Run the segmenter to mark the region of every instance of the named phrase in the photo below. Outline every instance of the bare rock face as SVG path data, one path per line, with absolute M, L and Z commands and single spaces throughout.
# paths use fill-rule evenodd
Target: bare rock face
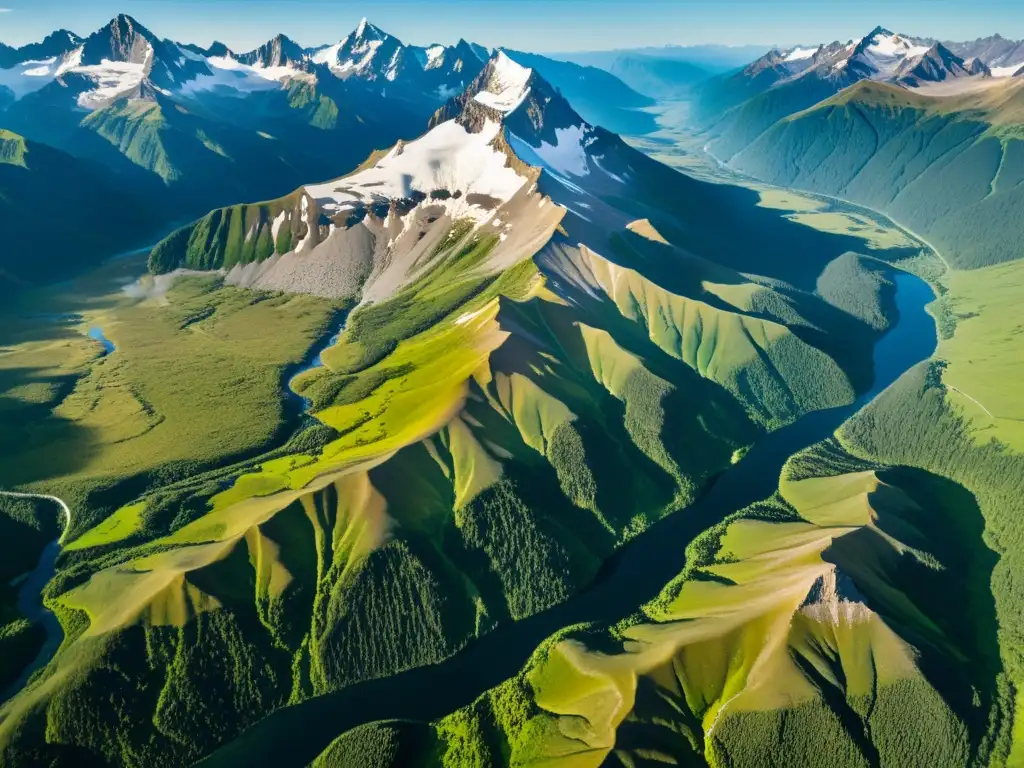
M 83 64 L 100 64 L 104 59 L 112 61 L 140 64 L 145 64 L 152 50 L 153 35 L 130 16 L 121 13 L 105 27 L 89 37 L 84 45 Z

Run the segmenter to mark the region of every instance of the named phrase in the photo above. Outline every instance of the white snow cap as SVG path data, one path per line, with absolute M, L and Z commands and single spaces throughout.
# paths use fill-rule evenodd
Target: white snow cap
M 462 193 L 453 203 L 463 209 L 460 214 L 480 219 L 489 214 L 468 202 L 468 195 L 477 194 L 508 201 L 525 183 L 526 179 L 507 166 L 507 156 L 490 145 L 502 127 L 496 122 L 487 122 L 479 133 L 471 133 L 454 120 L 440 124 L 418 139 L 403 146 L 395 148 L 373 166 L 350 176 L 322 184 L 308 186 L 304 189 L 330 214 L 356 209 L 362 203 L 407 198 L 414 192 L 427 193 L 444 190 L 452 194 Z
M 16 100 L 28 94 L 39 90 L 64 73 L 80 65 L 82 57 L 83 49 L 79 48 L 62 57 L 51 57 L 46 59 L 21 62 L 10 69 L 0 69 L 0 87 L 5 87 L 13 93 Z
M 887 30 L 878 29 L 862 41 L 868 43 L 864 48 L 863 56 L 872 67 L 881 75 L 894 75 L 901 64 L 907 59 L 919 57 L 928 52 L 929 46 L 918 43 L 901 35 L 892 33 Z
M 812 58 L 819 49 L 820 48 L 804 48 L 796 47 L 784 57 L 784 61 L 790 62 L 806 60 Z
M 10 69 L 0 69 L 0 87 L 5 87 L 11 91 L 16 99 L 39 90 L 63 75 L 71 73 L 83 76 L 92 83 L 92 88 L 77 95 L 78 106 L 88 109 L 96 109 L 139 86 L 154 55 L 153 47 L 148 43 L 143 63 L 120 62 L 102 58 L 100 64 L 82 65 L 84 47 L 80 47 L 60 57 L 53 57 L 42 60 L 23 62 Z
M 529 92 L 529 80 L 533 71 L 511 60 L 503 51 L 499 51 L 494 60 L 493 72 L 485 90 L 475 95 L 473 99 L 504 114 L 511 113 L 524 101 Z
M 423 68 L 428 70 L 435 68 L 443 62 L 444 55 L 446 50 L 444 45 L 438 44 L 429 47 L 425 50 L 426 58 L 426 62 Z
M 312 58 L 314 62 L 328 65 L 332 72 L 339 76 L 347 73 L 363 71 L 374 61 L 377 51 L 385 41 L 389 39 L 389 35 L 373 25 L 364 17 L 354 31 L 337 43 L 315 53 Z M 346 58 L 341 58 L 343 48 Z M 396 64 L 392 60 L 392 67 Z
M 121 62 L 102 59 L 100 65 L 78 66 L 70 71 L 87 76 L 94 84 L 94 89 L 79 94 L 77 98 L 78 105 L 87 109 L 97 109 L 121 95 L 139 86 L 145 77 L 145 73 L 152 60 L 154 53 L 152 46 L 148 42 L 144 63 Z
M 278 89 L 285 80 L 296 78 L 308 78 L 312 77 L 291 66 L 265 67 L 261 65 L 247 65 L 229 56 L 225 57 L 210 57 L 203 59 L 210 70 L 210 74 L 201 74 L 181 86 L 181 93 L 186 95 L 204 91 L 223 90 L 235 91 L 239 95 L 255 91 Z

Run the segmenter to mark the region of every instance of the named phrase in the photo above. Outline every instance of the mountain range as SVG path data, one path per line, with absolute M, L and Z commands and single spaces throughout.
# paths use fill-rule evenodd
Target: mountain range
M 994 77 L 988 62 L 1006 62 L 1013 52 L 978 47 L 978 57 L 961 58 L 943 44 L 893 33 L 879 27 L 860 40 L 785 51 L 774 50 L 738 72 L 716 78 L 703 86 L 694 99 L 694 115 L 698 123 L 710 128 L 714 137 L 712 144 L 721 156 L 728 157 L 736 153 L 778 120 L 812 106 L 847 87 L 864 80 L 889 83 L 910 88 Z M 997 68 L 996 73 L 1003 74 L 1024 67 L 1024 55 L 1015 66 Z
M 950 375 L 980 365 L 1013 388 L 1018 296 L 1013 256 L 1020 230 L 1022 78 L 997 76 L 1015 51 L 990 39 L 966 59 L 946 45 L 876 29 L 860 41 L 772 52 L 739 71 L 703 81 L 687 67 L 617 65 L 650 91 L 702 100 L 710 149 L 748 174 L 830 194 L 825 200 L 725 175 L 710 181 L 660 164 L 609 127 L 640 126 L 652 101 L 610 72 L 474 43 L 410 47 L 365 21 L 337 44 L 308 49 L 281 35 L 249 53 L 166 41 L 122 15 L 88 39 L 57 32 L 31 51 L 3 49 L 5 101 L 0 134 L 0 216 L 17 247 L 4 251 L 0 277 L 17 291 L 2 324 L 0 460 L 0 497 L 0 663 L 0 763 L 13 765 L 438 766 L 1006 766 L 1024 752 L 1014 736 L 1024 682 L 1024 625 L 1019 608 L 1024 474 L 1014 424 L 975 423 L 957 403 Z M 107 262 L 80 285 L 62 278 L 172 223 L 137 280 L 138 261 Z M 958 357 L 948 345 L 980 315 L 992 330 Z M 940 247 L 840 198 L 859 199 L 907 219 Z M 60 284 L 24 292 L 56 263 Z
M 588 122 L 544 76 L 500 50 L 490 55 L 464 90 L 437 107 L 414 138 L 370 154 L 355 171 L 327 181 L 313 177 L 282 198 L 217 208 L 166 237 L 150 254 L 150 270 L 159 276 L 197 270 L 257 296 L 312 294 L 350 303 L 344 332 L 322 362 L 288 383 L 307 403 L 321 441 L 218 471 L 216 483 L 191 476 L 168 498 L 157 488 L 130 502 L 149 510 L 121 527 L 85 513 L 76 520 L 50 602 L 64 617 L 88 616 L 55 659 L 50 683 L 28 687 L 0 711 L 0 749 L 6 761 L 75 760 L 190 763 L 218 749 L 278 728 L 262 716 L 307 701 L 446 658 L 485 637 L 554 608 L 595 583 L 629 541 L 687 507 L 758 438 L 813 411 L 846 405 L 870 386 L 871 349 L 885 325 L 891 291 L 869 262 L 851 251 L 859 240 L 815 232 L 759 204 L 755 191 L 693 179 L 654 161 L 606 129 Z M 309 738 L 283 762 L 307 765 L 337 735 L 337 726 L 307 722 Z M 553 732 L 534 745 L 549 757 L 611 754 L 597 733 L 567 751 Z M 100 693 L 118 700 L 83 727 L 68 707 Z M 376 87 L 391 88 L 393 67 L 374 69 L 367 57 L 382 45 L 354 53 Z M 912 699 L 934 697 L 929 679 L 908 660 Z M 705 706 L 677 705 L 672 728 L 684 728 Z M 817 569 L 802 576 L 796 588 L 818 602 Z M 281 66 L 290 54 L 285 43 L 264 50 L 267 66 Z M 656 749 L 660 737 L 653 732 L 636 741 L 636 755 Z M 656 704 L 637 700 L 637 717 L 660 717 Z M 472 737 L 464 746 L 490 750 L 490 740 Z M 350 63 L 342 47 L 320 58 Z M 40 712 L 52 723 L 44 735 L 36 726 Z M 428 761 L 429 739 L 415 761 Z
M 144 197 L 169 220 L 193 215 L 214 205 L 275 197 L 311 178 L 328 178 L 351 169 L 374 150 L 415 135 L 433 111 L 468 85 L 481 71 L 490 51 L 462 40 L 453 46 L 409 46 L 364 20 L 358 28 L 334 45 L 309 49 L 280 34 L 255 50 L 235 53 L 219 42 L 206 49 L 162 39 L 132 18 L 122 14 L 85 39 L 65 31 L 53 32 L 42 43 L 0 50 L 0 126 L 33 141 L 43 143 L 108 171 L 106 186 Z M 617 128 L 649 129 L 654 121 L 633 111 L 652 102 L 601 70 L 520 54 L 566 87 L 587 113 Z
M 1024 241 L 1024 230 L 1006 213 L 1020 205 L 1020 126 L 1024 120 L 1024 46 L 997 36 L 963 44 L 944 44 L 891 33 L 879 27 L 857 42 L 770 53 L 736 73 L 706 84 L 696 99 L 711 153 L 741 171 L 768 182 L 835 195 L 889 214 L 916 231 L 927 232 L 931 241 L 957 266 L 977 266 L 1015 259 Z

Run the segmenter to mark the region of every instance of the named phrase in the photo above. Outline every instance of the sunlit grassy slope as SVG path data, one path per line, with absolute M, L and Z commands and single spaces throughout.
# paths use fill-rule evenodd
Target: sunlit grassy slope
M 982 519 L 969 492 L 935 474 L 857 460 L 834 440 L 797 457 L 785 470 L 778 496 L 743 511 L 689 544 L 687 570 L 655 601 L 618 627 L 569 630 L 542 646 L 520 675 L 434 725 L 439 744 L 431 747 L 444 766 L 497 763 L 576 766 L 672 764 L 749 765 L 846 765 L 965 764 L 993 753 L 994 739 L 1006 738 L 1006 701 L 1000 701 L 998 652 L 985 632 L 994 624 L 993 603 L 986 591 L 995 557 L 981 541 Z M 949 613 L 949 602 L 971 605 L 970 619 Z
M 499 240 L 457 224 L 430 266 L 384 300 L 357 308 L 321 367 L 294 381 L 320 424 L 260 459 L 179 481 L 119 502 L 123 508 L 75 537 L 47 598 L 67 629 L 65 644 L 46 676 L 0 713 L 0 742 L 11 760 L 48 744 L 115 762 L 191 762 L 274 709 L 363 680 L 442 660 L 497 624 L 523 618 L 567 599 L 590 581 L 614 549 L 658 519 L 686 506 L 712 477 L 761 434 L 813 409 L 849 402 L 855 394 L 849 370 L 876 330 L 816 296 L 746 276 L 678 250 L 654 226 L 639 224 L 609 240 L 607 256 L 557 234 L 555 218 L 538 252 L 491 264 Z M 94 312 L 118 351 L 93 363 L 58 409 L 84 419 L 91 410 L 68 410 L 104 381 L 103 394 L 131 373 L 122 397 L 145 391 L 158 414 L 174 402 L 176 368 L 161 363 L 190 354 L 190 372 L 211 371 L 189 420 L 169 417 L 140 434 L 133 408 L 101 424 L 132 440 L 103 448 L 81 472 L 131 464 L 154 450 L 171 462 L 178 447 L 195 461 L 198 437 L 235 414 L 249 414 L 206 451 L 258 445 L 280 417 L 280 405 L 251 381 L 281 383 L 281 368 L 267 364 L 272 352 L 285 364 L 330 314 L 328 302 L 212 287 L 211 278 L 189 278 L 160 301 Z M 114 702 L 82 725 L 78 705 L 103 689 Z M 830 355 L 835 328 L 859 334 L 839 365 Z M 29 734 L 39 711 L 52 723 L 43 744 Z M 143 338 L 164 340 L 143 359 L 131 357 Z M 868 304 L 881 302 L 881 283 L 865 283 Z M 128 672 L 115 683 L 103 672 L 112 663 Z M 247 389 L 232 388 L 242 367 Z M 221 340 L 230 340 L 230 355 L 218 356 Z M 130 442 L 155 441 L 145 454 Z
M 1024 450 L 1024 404 L 1020 391 L 1024 361 L 1024 324 L 1020 315 L 1020 301 L 1024 284 L 1024 262 L 1013 262 L 977 270 L 953 273 L 948 280 L 948 309 L 957 321 L 955 334 L 941 343 L 939 355 L 948 362 L 942 378 L 949 391 L 948 397 L 971 423 L 977 440 L 982 443 L 994 439 L 1006 444 L 1016 451 Z
M 0 482 L 5 486 L 40 487 L 70 497 L 79 513 L 72 522 L 74 532 L 83 532 L 107 506 L 106 496 L 119 507 L 146 489 L 264 448 L 282 433 L 286 420 L 281 382 L 285 368 L 301 360 L 312 343 L 325 331 L 337 307 L 333 303 L 310 297 L 257 294 L 220 286 L 212 277 L 183 277 L 168 293 L 150 298 L 130 298 L 120 287 L 143 269 L 138 260 L 116 261 L 86 278 L 27 297 L 2 328 L 6 351 L 0 358 L 0 405 L 5 427 L 0 438 Z M 98 326 L 116 349 L 103 358 L 101 345 L 85 335 Z

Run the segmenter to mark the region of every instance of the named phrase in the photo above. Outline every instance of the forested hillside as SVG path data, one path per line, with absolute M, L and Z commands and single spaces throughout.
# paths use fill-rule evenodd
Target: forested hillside
M 1017 213 L 1024 203 L 1024 144 L 1020 136 L 1024 83 L 1009 83 L 966 96 L 949 98 L 923 96 L 885 84 L 862 82 L 811 109 L 783 119 L 730 161 L 740 171 L 776 184 L 812 190 L 854 201 L 891 215 L 902 224 L 925 235 L 955 267 L 972 268 L 1019 258 L 1024 246 L 1024 224 Z
M 157 213 L 144 198 L 132 193 L 123 180 L 111 179 L 103 169 L 7 131 L 0 130 L 0 226 L 6 234 L 5 246 L 0 254 L 0 289 L 22 287 L 50 279 L 54 276 L 79 271 L 105 257 L 132 246 L 140 246 L 158 234 L 161 221 Z

